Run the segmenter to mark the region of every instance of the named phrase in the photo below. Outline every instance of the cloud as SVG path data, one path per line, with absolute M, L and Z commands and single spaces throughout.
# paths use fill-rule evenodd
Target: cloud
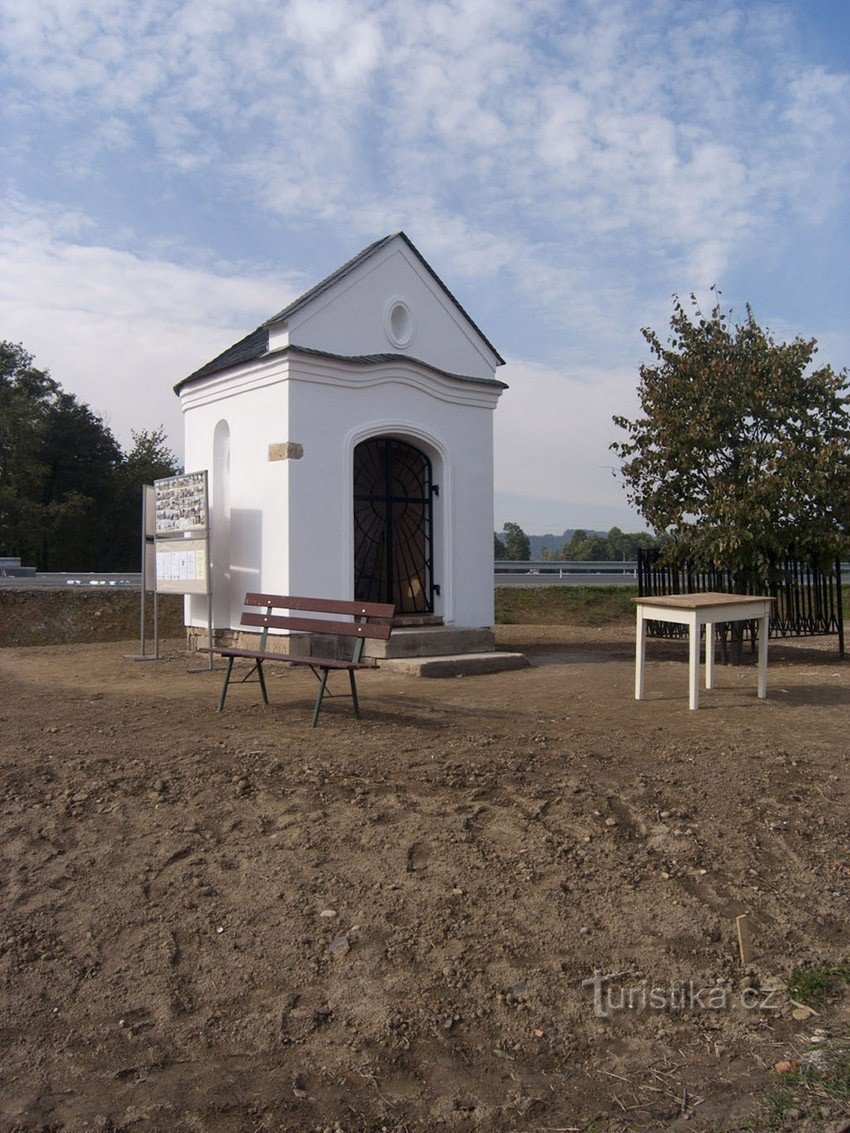
M 295 296 L 299 290 L 282 278 L 241 275 L 237 269 L 182 266 L 161 257 L 144 259 L 128 251 L 79 241 L 88 226 L 75 214 L 35 212 L 18 205 L 6 209 L 0 219 L 0 239 L 4 243 L 3 290 L 0 294 L 0 325 L 4 339 L 21 342 L 60 383 L 105 417 L 122 444 L 129 442 L 131 429 L 152 428 L 165 423 L 174 451 L 182 452 L 182 423 L 173 384 L 210 359 Z
M 291 221 L 331 223 L 367 239 L 385 230 L 385 215 L 426 231 L 464 223 L 464 242 L 455 244 L 452 265 L 469 278 L 485 277 L 493 265 L 468 246 L 509 248 L 508 266 L 518 286 L 544 289 L 554 307 L 573 295 L 574 271 L 620 263 L 673 287 L 710 283 L 754 241 L 766 238 L 788 208 L 814 216 L 834 207 L 840 174 L 814 179 L 808 169 L 833 167 L 836 148 L 847 154 L 847 78 L 794 58 L 794 24 L 786 7 L 721 0 L 707 10 L 666 0 L 577 0 L 567 8 L 556 0 L 517 4 L 511 0 L 392 0 L 381 5 L 361 0 L 212 0 L 138 5 L 132 0 L 6 0 L 4 26 L 12 72 L 25 95 L 23 113 L 48 109 L 70 122 L 101 114 L 103 125 L 61 145 L 108 151 L 153 142 L 155 157 L 186 177 L 203 168 L 257 205 Z
M 510 359 L 500 374 L 511 387 L 503 396 L 495 416 L 495 446 L 496 492 L 508 498 L 523 497 L 533 502 L 536 514 L 553 516 L 551 522 L 566 527 L 611 513 L 611 522 L 629 522 L 625 494 L 615 482 L 616 458 L 608 446 L 622 435 L 611 420 L 614 414 L 635 417 L 637 373 L 630 370 L 553 368 L 518 359 Z

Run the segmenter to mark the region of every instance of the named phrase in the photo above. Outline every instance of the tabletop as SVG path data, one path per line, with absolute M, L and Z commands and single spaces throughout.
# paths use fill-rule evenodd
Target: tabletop
M 642 605 L 677 609 L 692 610 L 737 605 L 743 602 L 775 602 L 775 598 L 768 596 L 722 593 L 721 592 L 703 592 L 701 593 L 638 597 L 631 599 L 634 603 Z

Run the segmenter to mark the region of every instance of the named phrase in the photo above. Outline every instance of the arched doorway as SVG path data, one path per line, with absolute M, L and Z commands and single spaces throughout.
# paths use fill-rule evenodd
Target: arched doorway
M 397 614 L 432 614 L 434 609 L 432 468 L 429 458 L 412 444 L 386 436 L 371 438 L 358 444 L 354 451 L 354 594 L 356 600 L 394 603 Z

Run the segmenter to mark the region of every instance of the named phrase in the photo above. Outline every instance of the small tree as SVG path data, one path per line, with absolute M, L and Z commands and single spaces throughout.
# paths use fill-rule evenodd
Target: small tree
M 510 522 L 506 522 L 503 527 L 505 551 L 505 559 L 512 561 L 528 561 L 530 557 L 530 539 L 518 524 Z
M 764 585 L 773 561 L 790 553 L 823 559 L 838 552 L 850 493 L 850 425 L 847 371 L 835 372 L 829 365 L 810 370 L 817 343 L 797 336 L 791 343 L 778 343 L 758 325 L 748 305 L 744 321 L 732 325 L 715 294 L 716 304 L 706 317 L 692 295 L 690 315 L 676 296 L 667 345 L 648 327 L 642 332 L 656 360 L 641 367 L 639 393 L 642 415 L 633 421 L 617 415 L 613 421 L 626 431 L 628 439 L 611 445 L 622 461 L 621 472 L 630 502 L 659 534 L 667 534 L 666 557 L 729 567 L 739 586 Z
M 134 489 L 141 489 L 142 485 L 152 484 L 154 480 L 179 474 L 182 470 L 180 462 L 168 445 L 164 427 L 160 425 L 156 430 L 130 430 L 133 443 L 124 458 L 123 468 Z
M 576 529 L 569 540 L 564 543 L 561 554 L 562 559 L 570 561 L 576 561 L 578 549 L 587 538 L 587 532 L 583 529 Z
M 627 537 L 618 526 L 613 526 L 608 532 L 606 539 L 606 557 L 611 560 L 620 560 L 626 558 Z
M 181 471 L 180 462 L 168 446 L 164 427 L 151 430 L 131 430 L 132 444 L 124 456 L 117 470 L 115 488 L 115 517 L 109 549 L 109 557 L 113 569 L 135 569 L 139 559 L 141 500 L 142 486 L 152 484 L 154 480 L 175 475 Z

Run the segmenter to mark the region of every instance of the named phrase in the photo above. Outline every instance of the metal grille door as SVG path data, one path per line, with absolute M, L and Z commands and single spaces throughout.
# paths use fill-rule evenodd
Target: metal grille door
M 354 596 L 356 600 L 393 603 L 398 614 L 433 613 L 432 545 L 432 472 L 430 460 L 425 454 L 405 442 L 387 436 L 363 441 L 354 451 Z

